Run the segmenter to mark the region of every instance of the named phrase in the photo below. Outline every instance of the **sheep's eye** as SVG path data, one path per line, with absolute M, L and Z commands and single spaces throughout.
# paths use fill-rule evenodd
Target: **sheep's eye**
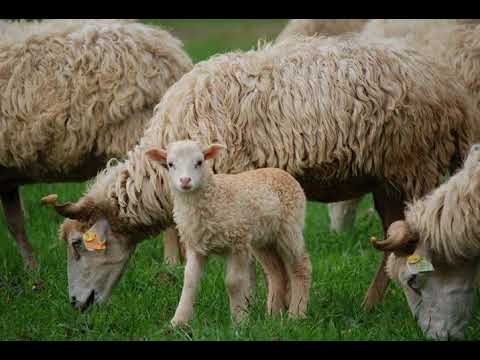
M 198 160 L 196 164 L 195 165 L 196 168 L 200 167 L 203 163 L 203 160 Z
M 72 242 L 72 246 L 77 249 L 80 249 L 81 248 L 82 240 L 83 239 L 78 239 Z
M 169 162 L 168 165 L 169 168 L 173 168 L 174 166 L 173 162 Z
M 418 294 L 420 294 L 420 290 L 421 286 L 419 286 L 419 284 L 417 280 L 417 275 L 415 274 L 411 276 L 407 282 L 408 286 Z

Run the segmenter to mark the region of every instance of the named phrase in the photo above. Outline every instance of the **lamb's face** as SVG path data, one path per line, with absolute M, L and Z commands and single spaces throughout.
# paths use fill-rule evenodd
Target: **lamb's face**
M 415 253 L 433 264 L 434 271 L 416 273 L 411 271 L 412 267 L 407 265 L 408 257 L 398 257 L 392 254 L 389 259 L 387 266 L 389 276 L 402 287 L 411 310 L 423 332 L 427 337 L 437 339 L 462 339 L 467 325 L 470 319 L 473 305 L 475 275 L 478 270 L 478 261 L 455 266 L 448 265 L 444 262 L 431 258 L 427 251 L 418 247 Z
M 198 142 L 187 140 L 170 143 L 167 150 L 153 149 L 147 151 L 147 155 L 153 160 L 162 163 L 168 170 L 171 184 L 176 191 L 183 192 L 193 192 L 199 188 L 204 184 L 205 177 L 209 175 L 209 170 L 207 166 L 206 161 L 215 157 L 225 146 L 218 144 L 212 144 L 204 150 Z
M 61 228 L 61 233 L 67 245 L 67 249 L 69 296 L 71 304 L 77 308 L 83 310 L 93 303 L 102 303 L 109 298 L 114 287 L 121 277 L 126 267 L 127 263 L 135 248 L 134 243 L 121 234 L 112 231 L 107 220 L 102 218 L 97 221 L 90 229 L 83 223 L 74 220 L 66 219 Z
M 189 141 L 172 143 L 167 150 L 167 167 L 171 183 L 175 189 L 180 192 L 192 192 L 198 189 L 201 185 L 207 172 L 204 155 L 198 143 Z

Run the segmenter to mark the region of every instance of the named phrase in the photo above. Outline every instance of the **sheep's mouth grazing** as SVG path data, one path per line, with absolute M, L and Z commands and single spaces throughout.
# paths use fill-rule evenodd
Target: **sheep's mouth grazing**
M 80 311 L 83 312 L 94 303 L 95 297 L 95 292 L 93 289 L 90 294 L 84 304 L 82 304 L 79 308 Z

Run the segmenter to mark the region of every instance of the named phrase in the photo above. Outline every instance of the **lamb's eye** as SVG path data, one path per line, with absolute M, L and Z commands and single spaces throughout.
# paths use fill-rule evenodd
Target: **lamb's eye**
M 195 165 L 196 168 L 200 167 L 203 163 L 203 160 L 198 160 Z
M 169 168 L 173 168 L 174 166 L 173 162 L 169 162 L 168 165 Z

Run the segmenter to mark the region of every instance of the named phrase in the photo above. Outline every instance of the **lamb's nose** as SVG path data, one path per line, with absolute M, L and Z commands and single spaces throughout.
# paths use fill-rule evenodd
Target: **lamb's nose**
M 72 296 L 70 302 L 71 305 L 75 307 L 76 303 L 76 297 L 74 296 Z
M 179 179 L 182 186 L 188 186 L 191 181 L 191 178 L 189 177 L 182 177 Z

